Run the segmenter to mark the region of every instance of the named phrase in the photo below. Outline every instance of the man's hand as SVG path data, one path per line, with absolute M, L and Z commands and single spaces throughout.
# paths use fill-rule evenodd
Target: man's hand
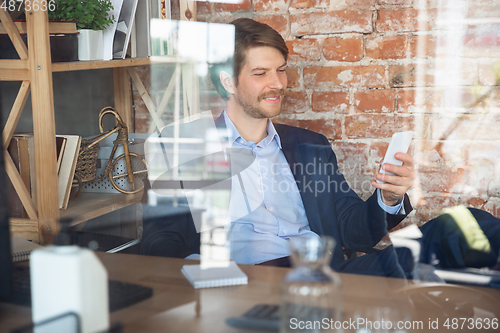
M 379 173 L 376 175 L 376 179 L 385 183 L 377 183 L 374 179 L 372 182 L 372 186 L 381 190 L 382 198 L 384 203 L 389 206 L 394 206 L 413 185 L 413 183 L 416 177 L 416 173 L 414 169 L 413 158 L 410 154 L 404 153 L 397 153 L 394 157 L 398 160 L 403 161 L 403 166 L 398 166 L 386 163 L 382 165 L 382 169 L 395 175 L 388 175 L 383 173 Z

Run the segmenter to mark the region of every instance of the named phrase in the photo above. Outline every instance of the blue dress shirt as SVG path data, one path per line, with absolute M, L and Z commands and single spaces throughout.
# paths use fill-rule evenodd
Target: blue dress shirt
M 291 237 L 320 237 L 310 229 L 302 200 L 295 180 L 288 163 L 282 151 L 280 137 L 269 119 L 267 125 L 267 136 L 258 143 L 243 139 L 232 122 L 224 111 L 224 118 L 229 137 L 229 145 L 234 148 L 250 149 L 255 158 L 254 162 L 238 175 L 233 177 L 229 210 L 229 215 L 231 222 L 228 227 L 228 240 L 230 244 L 231 258 L 238 263 L 247 264 L 255 264 L 290 255 L 287 242 Z M 401 204 L 392 207 L 384 204 L 378 191 L 378 203 L 387 213 L 395 214 L 401 210 Z

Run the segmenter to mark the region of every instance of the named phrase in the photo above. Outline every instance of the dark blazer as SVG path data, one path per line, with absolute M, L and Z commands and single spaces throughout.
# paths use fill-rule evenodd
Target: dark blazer
M 412 209 L 407 196 L 404 201 L 406 215 L 391 215 L 382 210 L 378 204 L 376 192 L 366 201 L 361 200 L 354 191 L 350 189 L 344 177 L 338 170 L 336 157 L 326 137 L 320 134 L 300 128 L 279 124 L 274 124 L 281 140 L 282 150 L 296 181 L 305 209 L 311 230 L 320 235 L 328 235 L 333 237 L 336 241 L 332 262 L 332 267 L 342 270 L 345 265 L 342 247 L 350 249 L 362 249 L 371 248 L 376 244 L 387 234 L 388 230 L 397 225 Z M 179 220 L 162 218 L 147 212 L 152 207 L 144 207 L 144 233 L 141 252 L 145 254 L 181 257 L 194 253 L 199 253 L 199 237 L 193 225 L 184 218 Z M 219 118 L 215 121 L 217 127 L 225 126 L 223 118 Z M 162 134 L 168 135 L 163 130 Z
M 367 200 L 363 201 L 348 185 L 344 177 L 338 170 L 336 157 L 327 139 L 323 135 L 310 131 L 285 125 L 275 124 L 276 129 L 280 137 L 283 151 L 293 173 L 299 189 L 311 230 L 320 235 L 330 235 L 337 241 L 332 262 L 337 263 L 344 261 L 342 247 L 350 249 L 359 249 L 370 248 L 377 244 L 387 232 L 399 223 L 407 215 L 391 215 L 382 210 L 378 204 L 376 192 Z M 319 171 L 311 174 L 299 166 L 316 161 Z M 313 187 L 318 184 L 317 188 L 321 189 L 322 184 L 329 184 L 328 190 L 316 194 Z M 407 196 L 404 197 L 405 213 L 408 214 L 412 209 Z

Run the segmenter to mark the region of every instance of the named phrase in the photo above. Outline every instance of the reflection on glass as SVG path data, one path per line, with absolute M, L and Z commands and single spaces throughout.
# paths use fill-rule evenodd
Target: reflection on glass
M 151 20 L 151 37 L 153 42 L 155 55 L 169 55 L 177 57 L 175 65 L 159 68 L 151 74 L 151 90 L 159 92 L 154 97 L 157 101 L 158 108 L 149 127 L 151 135 L 146 144 L 146 158 L 150 164 L 149 174 L 152 190 L 149 196 L 150 203 L 158 204 L 166 201 L 175 205 L 187 205 L 192 213 L 196 231 L 201 234 L 201 246 L 200 253 L 203 260 L 215 259 L 224 260 L 229 258 L 228 245 L 225 226 L 229 223 L 228 213 L 230 194 L 231 172 L 226 158 L 230 153 L 227 146 L 227 133 L 214 124 L 212 112 L 200 112 L 200 91 L 207 90 L 208 66 L 213 63 L 230 63 L 234 50 L 234 26 L 222 24 L 209 24 L 201 22 L 173 21 L 169 20 Z M 170 83 L 165 88 L 165 83 L 168 79 Z
M 297 69 L 298 77 L 287 89 L 294 94 L 306 93 L 305 112 L 286 112 L 279 121 L 299 122 L 307 127 L 310 122 L 322 119 L 313 105 L 319 90 L 347 93 L 349 101 L 346 112 L 336 113 L 334 107 L 326 112 L 341 123 L 342 134 L 335 151 L 339 160 L 339 167 L 354 190 L 365 199 L 371 190 L 372 168 L 378 157 L 370 151 L 383 145 L 392 132 L 399 128 L 415 130 L 411 151 L 414 155 L 419 177 L 409 195 L 418 212 L 409 216 L 407 221 L 422 224 L 441 214 L 441 208 L 463 203 L 491 211 L 497 210 L 499 181 L 498 163 L 499 149 L 495 126 L 499 109 L 498 105 L 499 55 L 498 32 L 499 22 L 487 9 L 466 0 L 456 3 L 449 1 L 421 1 L 414 5 L 419 13 L 413 21 L 404 19 L 401 26 L 388 27 L 389 33 L 383 31 L 381 21 L 372 35 L 373 39 L 396 35 L 405 39 L 402 55 L 385 57 L 364 52 L 359 67 L 366 60 L 374 61 L 386 70 L 380 77 L 386 84 L 373 90 L 373 82 L 360 80 L 362 75 L 350 77 L 352 71 L 340 73 L 338 78 L 349 73 L 348 81 L 331 79 L 334 87 L 319 86 L 305 75 L 310 66 L 331 67 L 330 62 L 320 62 L 292 54 L 288 61 L 289 69 Z M 216 64 L 230 64 L 234 49 L 234 31 L 232 25 L 154 20 L 152 24 L 152 38 L 158 46 L 154 56 L 169 55 L 176 58 L 176 64 L 152 67 L 150 93 L 156 108 L 156 116 L 151 115 L 148 131 L 154 134 L 167 125 L 168 135 L 150 137 L 152 162 L 150 168 L 150 181 L 166 185 L 153 188 L 152 202 L 160 202 L 166 195 L 175 204 L 183 204 L 202 212 L 195 223 L 196 231 L 208 233 L 201 235 L 202 243 L 211 246 L 228 246 L 231 238 L 220 238 L 229 231 L 229 222 L 243 217 L 261 203 L 263 194 L 255 180 L 252 186 L 242 186 L 252 163 L 241 158 L 245 165 L 239 173 L 231 169 L 227 141 L 232 133 L 223 133 L 210 119 L 225 107 L 223 102 L 213 102 L 215 90 L 209 80 L 209 70 Z M 381 92 L 392 98 L 387 110 L 382 107 L 383 114 L 373 114 L 373 108 L 356 104 L 358 96 L 364 93 L 369 97 Z M 348 133 L 349 122 L 365 116 L 373 120 L 373 125 L 366 129 L 369 133 Z M 287 42 L 306 41 L 311 48 L 324 37 L 314 34 L 297 37 L 292 26 L 291 32 L 284 32 Z M 353 144 L 367 147 L 359 154 L 349 154 L 343 149 Z M 370 153 L 366 160 L 357 156 L 369 149 Z M 436 256 L 430 257 L 424 265 L 434 265 Z M 295 107 L 296 100 L 289 99 L 289 110 Z M 369 50 L 371 41 L 365 38 L 362 42 Z M 297 48 L 293 53 L 304 54 L 306 50 Z M 346 61 L 339 60 L 339 67 L 347 66 Z M 330 127 L 326 125 L 319 130 L 330 131 Z M 319 61 L 327 60 L 324 53 Z
M 336 323 L 341 325 L 342 311 L 341 280 L 335 272 L 329 266 L 334 245 L 334 241 L 331 237 L 297 238 L 290 240 L 290 247 L 294 268 L 285 278 L 281 286 L 281 332 L 342 332 L 342 327 L 335 327 Z

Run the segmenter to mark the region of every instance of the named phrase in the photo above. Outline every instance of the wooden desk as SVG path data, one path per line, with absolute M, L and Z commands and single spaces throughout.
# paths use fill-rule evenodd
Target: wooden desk
M 124 323 L 124 332 L 218 332 L 250 332 L 246 330 L 238 330 L 224 324 L 227 317 L 240 315 L 257 303 L 270 303 L 279 304 L 279 284 L 290 269 L 261 266 L 239 265 L 249 278 L 249 285 L 197 290 L 193 289 L 180 271 L 183 264 L 197 262 L 189 260 L 132 255 L 99 253 L 100 258 L 108 270 L 110 279 L 120 280 L 149 286 L 155 288 L 153 297 L 140 303 L 111 314 L 111 323 L 118 321 Z M 470 303 L 479 304 L 496 312 L 495 316 L 500 319 L 500 290 L 476 287 L 471 288 L 438 284 L 408 283 L 399 279 L 373 277 L 340 273 L 343 285 L 344 311 L 344 320 L 350 320 L 359 309 L 368 306 L 388 306 L 397 309 L 402 302 L 408 302 L 408 297 L 400 290 L 405 288 L 415 295 L 427 288 L 435 288 L 435 293 L 443 293 L 442 303 L 437 306 L 442 307 L 442 311 L 436 311 L 436 306 L 430 306 L 429 300 L 414 299 L 415 313 L 411 319 L 423 321 L 424 328 L 413 332 L 446 332 L 442 325 L 447 317 L 471 318 Z M 29 308 L 0 303 L 0 332 L 7 332 L 11 329 L 30 322 L 31 312 Z M 429 317 L 432 320 L 439 319 L 440 329 L 432 330 L 428 328 Z M 489 330 L 462 330 L 466 332 L 485 332 Z M 461 330 L 450 330 L 450 332 L 460 332 Z

